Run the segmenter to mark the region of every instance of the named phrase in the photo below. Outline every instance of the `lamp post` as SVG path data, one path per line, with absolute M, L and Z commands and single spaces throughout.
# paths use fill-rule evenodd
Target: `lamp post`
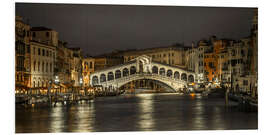
M 49 100 L 50 106 L 51 104 L 51 96 L 50 92 L 52 85 L 52 79 L 51 81 L 50 79 L 49 84 L 47 95 Z
M 56 74 L 55 79 L 54 81 L 56 85 L 59 85 L 60 83 L 59 78 Z M 56 91 L 57 93 L 57 90 Z
M 79 81 L 81 89 L 80 87 L 81 90 L 83 87 L 83 81 L 82 77 L 80 77 L 80 81 Z M 86 91 L 85 92 L 86 94 Z

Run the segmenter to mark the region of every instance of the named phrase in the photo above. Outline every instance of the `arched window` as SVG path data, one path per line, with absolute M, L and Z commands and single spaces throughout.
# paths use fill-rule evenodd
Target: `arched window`
M 187 81 L 187 75 L 184 73 L 182 73 L 181 76 L 181 80 Z
M 164 68 L 160 68 L 159 73 L 161 75 L 165 76 L 165 69 Z
M 130 75 L 135 74 L 136 73 L 136 69 L 135 66 L 132 66 L 130 69 Z
M 99 84 L 98 83 L 98 77 L 97 76 L 93 76 L 92 80 L 92 84 L 95 85 Z
M 178 71 L 174 72 L 174 77 L 175 79 L 179 79 L 180 77 L 180 75 Z
M 167 70 L 167 77 L 172 77 L 172 70 L 168 69 L 170 70 Z
M 121 71 L 119 70 L 118 69 L 115 73 L 115 79 L 121 78 Z
M 101 74 L 100 78 L 100 82 L 106 82 L 106 78 L 105 74 Z
M 194 76 L 193 75 L 189 75 L 188 78 L 188 82 L 194 82 Z
M 33 81 L 33 87 L 37 87 L 35 85 L 35 81 Z
M 123 77 L 130 75 L 129 74 L 129 70 L 126 68 L 124 68 L 123 71 Z
M 107 79 L 108 77 L 108 81 L 113 80 L 114 80 L 114 76 L 113 72 L 109 72 L 108 75 Z
M 158 67 L 157 66 L 153 66 L 152 69 L 152 73 L 157 74 L 158 74 Z

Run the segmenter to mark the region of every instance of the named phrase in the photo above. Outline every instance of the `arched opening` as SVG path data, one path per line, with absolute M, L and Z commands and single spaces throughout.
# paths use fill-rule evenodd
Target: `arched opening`
M 126 90 L 129 94 L 129 92 L 133 93 L 148 92 L 146 93 L 151 92 L 149 93 L 157 91 L 162 92 L 176 92 L 176 90 L 169 84 L 163 82 L 158 80 L 152 79 L 139 79 L 137 80 L 129 80 L 123 84 L 119 86 L 119 89 L 124 90 Z
M 167 70 L 167 77 L 172 77 L 172 70 L 168 69 L 170 70 Z
M 98 77 L 97 76 L 93 76 L 92 80 L 92 84 L 95 85 L 99 84 L 98 83 Z
M 123 71 L 123 77 L 130 75 L 129 74 L 129 70 L 126 68 L 124 68 Z
M 158 67 L 157 66 L 153 66 L 152 69 L 152 73 L 157 74 L 158 74 Z
M 115 73 L 115 79 L 121 78 L 121 71 L 119 70 L 118 69 Z
M 166 69 L 162 68 L 159 70 L 159 74 L 165 76 L 165 70 Z
M 106 75 L 105 74 L 101 74 L 100 79 L 101 84 L 102 82 L 106 82 Z
M 187 77 L 186 73 L 182 73 L 181 76 L 181 80 L 186 81 L 187 81 Z
M 36 87 L 35 82 L 34 80 L 33 83 L 33 87 Z
M 178 71 L 174 72 L 174 77 L 175 79 L 179 79 L 180 77 L 180 75 Z
M 193 75 L 189 75 L 188 78 L 188 82 L 194 82 L 194 76 Z
M 113 80 L 114 80 L 114 76 L 113 72 L 109 72 L 108 75 L 107 79 L 108 77 L 108 81 Z
M 136 72 L 136 67 L 135 66 L 131 66 L 130 71 L 130 75 L 137 73 Z

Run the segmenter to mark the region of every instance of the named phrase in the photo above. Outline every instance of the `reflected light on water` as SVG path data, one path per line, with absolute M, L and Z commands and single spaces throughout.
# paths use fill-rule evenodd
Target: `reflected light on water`
M 204 114 L 205 109 L 204 107 L 204 103 L 200 101 L 196 101 L 198 102 L 195 102 L 195 109 L 194 107 L 195 111 L 195 114 L 193 120 L 194 128 L 197 129 L 205 129 L 207 125 L 206 124 L 205 117 L 203 116 Z
M 153 124 L 154 126 L 153 117 L 153 100 L 154 94 L 139 94 L 138 96 L 140 100 L 139 108 L 140 112 L 138 113 L 140 113 L 139 117 L 140 115 L 138 122 L 139 127 L 142 131 L 146 131 L 153 130 Z
M 94 130 L 95 114 L 95 110 L 94 105 L 92 102 L 88 104 L 86 104 L 83 106 L 78 107 L 78 111 L 76 115 L 75 114 L 75 119 L 77 120 L 74 126 L 74 130 L 73 128 L 72 132 L 93 132 Z
M 51 123 L 49 125 L 50 132 L 63 132 L 64 119 L 62 107 L 54 107 L 56 108 L 52 108 L 50 115 L 51 120 L 50 121 Z
M 226 129 L 226 125 L 224 125 L 225 123 L 224 122 L 224 118 L 222 118 L 222 114 L 220 113 L 222 113 L 219 107 L 215 107 L 213 113 L 214 111 L 213 118 L 213 123 L 212 124 L 214 129 L 219 130 L 225 130 Z

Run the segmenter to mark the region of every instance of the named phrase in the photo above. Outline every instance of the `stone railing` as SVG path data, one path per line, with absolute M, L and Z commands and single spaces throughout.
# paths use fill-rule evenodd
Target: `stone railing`
M 137 73 L 123 77 L 112 80 L 99 83 L 99 85 L 103 85 L 116 83 L 127 82 L 134 80 L 140 79 L 142 78 L 146 78 L 163 81 L 171 82 L 176 83 L 186 84 L 187 82 L 180 79 L 179 79 L 172 77 L 165 76 L 157 74 L 145 73 Z

